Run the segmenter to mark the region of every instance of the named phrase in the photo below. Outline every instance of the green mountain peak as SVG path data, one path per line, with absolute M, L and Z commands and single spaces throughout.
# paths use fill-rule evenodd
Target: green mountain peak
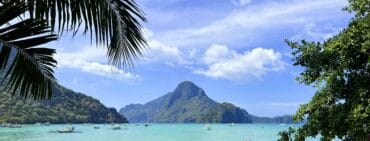
M 177 85 L 173 92 L 170 92 L 160 97 L 145 104 L 130 104 L 120 109 L 120 114 L 125 115 L 130 122 L 139 122 L 170 123 L 250 123 L 254 122 L 261 123 L 277 123 L 286 122 L 284 123 L 292 122 L 292 118 L 287 116 L 285 117 L 267 118 L 269 117 L 259 117 L 251 115 L 245 110 L 241 108 L 237 107 L 230 103 L 219 103 L 215 101 L 208 97 L 203 89 L 199 87 L 191 81 L 183 81 Z
M 218 103 L 208 97 L 203 89 L 199 87 L 191 81 L 184 81 L 177 85 L 175 90 L 159 98 L 149 102 L 143 105 L 135 105 L 131 104 L 121 109 L 120 113 L 125 115 L 129 120 L 131 122 L 168 122 L 181 123 L 196 122 L 200 123 L 217 122 L 251 122 L 246 111 L 235 106 L 230 104 L 227 105 Z M 238 112 L 233 112 L 236 108 Z M 232 117 L 240 117 L 238 119 Z M 231 109 L 230 105 L 232 105 Z M 230 114 L 223 114 L 228 113 Z

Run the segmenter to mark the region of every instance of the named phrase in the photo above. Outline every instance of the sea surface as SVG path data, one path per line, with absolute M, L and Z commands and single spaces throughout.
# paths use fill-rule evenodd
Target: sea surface
M 121 130 L 112 130 L 113 125 L 109 124 L 71 124 L 74 126 L 76 133 L 53 133 L 52 131 L 71 125 L 61 124 L 53 124 L 49 126 L 39 125 L 22 125 L 22 128 L 6 128 L 0 127 L 0 141 L 276 141 L 278 138 L 278 132 L 286 129 L 290 126 L 300 126 L 298 125 L 272 124 L 236 124 L 232 126 L 231 124 L 211 124 L 207 125 L 203 124 L 151 124 L 147 127 L 142 124 L 120 124 Z M 95 126 L 99 126 L 101 129 L 94 129 Z M 313 141 L 320 140 L 318 139 L 308 139 Z M 210 130 L 205 129 L 209 126 Z

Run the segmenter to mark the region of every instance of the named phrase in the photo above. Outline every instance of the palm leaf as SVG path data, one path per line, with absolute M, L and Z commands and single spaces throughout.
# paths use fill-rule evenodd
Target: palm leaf
M 144 15 L 133 0 L 10 0 L 13 1 L 18 1 L 27 3 L 29 12 L 31 18 L 46 18 L 49 22 L 53 31 L 55 30 L 62 34 L 65 31 L 71 31 L 75 34 L 79 31 L 83 31 L 83 33 L 89 32 L 91 36 L 91 40 L 95 39 L 97 44 L 99 45 L 103 44 L 107 49 L 108 62 L 119 67 L 127 65 L 131 66 L 132 60 L 137 58 L 141 53 L 142 48 L 146 45 L 146 43 L 142 34 L 140 22 L 146 20 Z
M 14 20 L 22 14 L 26 12 L 27 8 L 25 4 L 14 2 L 4 2 L 0 7 L 0 76 L 1 80 L 0 85 L 1 90 L 5 90 L 14 95 L 19 93 L 24 98 L 32 97 L 34 99 L 43 99 L 47 97 L 50 98 L 52 94 L 52 88 L 56 85 L 56 81 L 53 75 L 53 69 L 56 65 L 56 61 L 52 57 L 56 50 L 47 48 L 37 47 L 38 46 L 57 39 L 55 34 L 50 34 L 51 30 L 46 20 L 29 19 L 23 20 Z M 16 21 L 17 23 L 11 25 L 9 21 Z

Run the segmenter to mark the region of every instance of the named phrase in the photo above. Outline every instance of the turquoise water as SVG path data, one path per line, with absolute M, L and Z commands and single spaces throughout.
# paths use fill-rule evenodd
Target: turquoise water
M 210 124 L 211 130 L 206 130 L 204 124 L 151 124 L 146 128 L 143 123 L 138 125 L 134 124 L 121 124 L 122 130 L 112 130 L 113 125 L 107 124 L 74 124 L 75 130 L 79 133 L 51 133 L 50 131 L 59 129 L 68 126 L 66 125 L 52 125 L 48 126 L 38 125 L 25 125 L 21 128 L 0 128 L 0 140 L 3 141 L 275 141 L 279 138 L 277 135 L 279 131 L 287 129 L 289 125 L 269 124 L 235 124 L 234 126 L 230 126 L 230 124 Z M 94 126 L 99 126 L 101 129 L 93 129 Z

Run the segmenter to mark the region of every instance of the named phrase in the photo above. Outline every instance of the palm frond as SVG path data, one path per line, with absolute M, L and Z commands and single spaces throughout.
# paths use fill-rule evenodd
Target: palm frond
M 25 4 L 10 2 L 4 2 L 0 7 L 0 79 L 1 77 L 0 88 L 14 95 L 19 93 L 22 97 L 27 98 L 31 97 L 34 99 L 43 99 L 47 97 L 50 98 L 52 94 L 52 88 L 56 85 L 56 81 L 53 75 L 53 69 L 56 65 L 56 61 L 53 59 L 54 49 L 36 47 L 38 46 L 57 39 L 56 34 L 50 34 L 51 30 L 46 20 L 29 19 L 23 20 L 19 20 L 14 24 L 9 24 L 11 21 L 25 12 L 27 8 Z
M 134 0 L 11 0 L 14 1 L 19 1 L 27 3 L 30 15 L 33 18 L 45 18 L 49 21 L 53 31 L 55 30 L 62 34 L 65 31 L 71 31 L 75 34 L 79 31 L 83 31 L 83 33 L 89 32 L 91 40 L 95 39 L 97 44 L 107 47 L 108 62 L 119 67 L 127 65 L 131 66 L 133 60 L 143 53 L 140 51 L 145 47 L 146 43 L 142 34 L 140 21 L 146 21 L 144 14 L 143 14 Z

